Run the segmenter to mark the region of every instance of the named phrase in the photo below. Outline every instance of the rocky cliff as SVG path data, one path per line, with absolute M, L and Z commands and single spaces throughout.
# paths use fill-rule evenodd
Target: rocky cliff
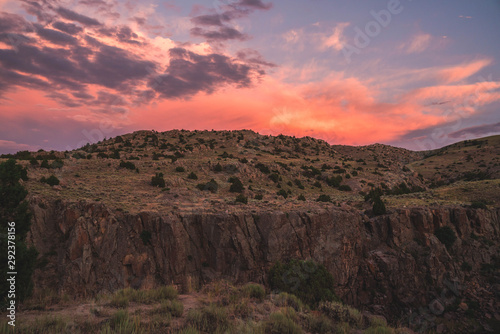
M 184 214 L 148 212 L 130 214 L 115 210 L 95 202 L 67 202 L 60 200 L 50 201 L 34 196 L 30 201 L 34 216 L 29 238 L 41 254 L 43 267 L 36 270 L 35 282 L 36 288 L 48 288 L 74 295 L 91 295 L 130 286 L 136 288 L 149 288 L 162 283 L 174 283 L 187 290 L 216 278 L 229 278 L 239 281 L 264 282 L 267 269 L 276 261 L 291 258 L 310 258 L 325 265 L 335 278 L 337 292 L 344 302 L 380 313 L 399 317 L 411 308 L 430 307 L 434 314 L 447 304 L 472 293 L 487 307 L 491 303 L 492 313 L 498 308 L 498 287 L 494 281 L 499 277 L 485 277 L 498 263 L 500 209 L 490 210 L 451 207 L 398 209 L 384 216 L 369 217 L 359 211 L 331 206 L 316 212 L 258 212 L 234 214 L 226 212 L 215 214 L 198 213 Z M 457 236 L 456 241 L 449 250 L 435 237 L 434 230 L 442 226 L 450 226 Z M 294 280 L 303 278 L 311 268 L 298 268 L 285 278 L 293 285 Z M 481 282 L 481 290 L 470 286 Z

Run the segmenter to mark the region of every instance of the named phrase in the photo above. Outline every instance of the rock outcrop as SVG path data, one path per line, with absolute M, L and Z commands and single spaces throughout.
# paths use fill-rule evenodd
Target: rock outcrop
M 332 206 L 320 212 L 263 212 L 240 214 L 219 213 L 215 214 L 192 213 L 183 215 L 148 212 L 133 215 L 113 210 L 99 203 L 54 201 L 33 197 L 30 201 L 34 216 L 29 238 L 45 260 L 46 265 L 35 272 L 35 288 L 48 288 L 74 295 L 91 295 L 126 287 L 149 288 L 159 284 L 176 284 L 186 291 L 216 278 L 229 278 L 241 282 L 248 281 L 265 282 L 266 271 L 275 261 L 293 258 L 310 258 L 325 265 L 335 278 L 337 292 L 344 302 L 381 314 L 398 317 L 411 308 L 430 307 L 433 313 L 439 312 L 439 302 L 443 308 L 455 294 L 456 298 L 466 293 L 470 282 L 480 279 L 480 271 L 498 259 L 500 209 L 490 210 L 451 207 L 398 209 L 384 216 L 370 217 L 358 211 Z M 434 230 L 443 226 L 450 226 L 457 236 L 456 242 L 449 250 L 435 237 Z M 299 268 L 285 279 L 300 278 L 307 274 L 307 268 Z M 491 308 L 498 307 L 498 295 Z

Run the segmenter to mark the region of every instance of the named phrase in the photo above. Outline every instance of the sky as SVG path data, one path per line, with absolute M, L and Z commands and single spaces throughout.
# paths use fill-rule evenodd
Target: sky
M 174 0 L 170 1 L 92 0 L 0 0 L 0 153 L 11 153 L 21 150 L 72 150 L 91 142 L 139 130 L 228 130 L 249 129 L 268 135 L 310 136 L 326 140 L 331 144 L 363 145 L 382 143 L 417 150 L 435 149 L 457 141 L 500 133 L 500 0 L 392 0 L 380 1 L 314 0 Z

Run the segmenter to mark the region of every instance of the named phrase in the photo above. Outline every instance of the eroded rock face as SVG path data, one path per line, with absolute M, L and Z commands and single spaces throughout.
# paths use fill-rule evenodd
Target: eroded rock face
M 148 212 L 132 215 L 114 211 L 101 204 L 80 202 L 68 203 L 61 201 L 50 202 L 34 197 L 30 203 L 35 215 L 29 239 L 48 261 L 48 265 L 34 273 L 36 288 L 49 288 L 75 295 L 91 295 L 101 292 L 110 292 L 124 287 L 149 288 L 159 284 L 176 284 L 186 290 L 216 278 L 229 278 L 242 282 L 250 281 L 265 282 L 266 271 L 274 262 L 291 258 L 311 258 L 324 265 L 335 276 L 337 294 L 347 303 L 387 315 L 398 315 L 406 308 L 428 305 L 453 284 L 464 291 L 468 282 L 477 278 L 481 265 L 492 263 L 492 258 L 498 255 L 500 210 L 475 210 L 458 207 L 399 209 L 387 215 L 371 218 L 357 211 L 332 207 L 318 213 L 296 212 L 271 212 L 240 214 L 212 214 L 164 215 Z M 459 238 L 449 251 L 434 235 L 434 230 L 442 226 L 450 226 Z M 464 261 L 471 266 L 471 271 L 463 271 Z M 304 275 L 308 272 L 290 273 L 290 277 Z

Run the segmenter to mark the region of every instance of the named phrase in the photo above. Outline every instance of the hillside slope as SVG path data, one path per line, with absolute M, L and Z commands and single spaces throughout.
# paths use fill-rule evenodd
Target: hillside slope
M 29 180 L 25 182 L 34 216 L 29 239 L 40 252 L 39 265 L 34 278 L 37 291 L 46 289 L 79 297 L 112 292 L 121 288 L 149 289 L 166 284 L 176 284 L 181 291 L 190 291 L 222 278 L 245 284 L 250 281 L 266 284 L 268 269 L 276 262 L 294 258 L 311 259 L 324 265 L 335 278 L 335 292 L 347 303 L 376 314 L 383 314 L 394 323 L 404 321 L 416 329 L 437 324 L 428 320 L 428 313 L 439 308 L 439 315 L 452 329 L 457 320 L 467 317 L 466 333 L 476 329 L 488 330 L 498 325 L 500 261 L 500 221 L 499 170 L 500 136 L 455 144 L 436 151 L 418 152 L 377 144 L 361 147 L 331 145 L 319 139 L 263 136 L 251 131 L 192 131 L 174 130 L 169 132 L 140 131 L 102 141 L 71 152 L 20 152 L 14 156 L 27 167 Z M 386 213 L 373 210 L 375 199 L 379 194 L 387 209 Z M 467 313 L 462 303 L 472 307 Z

